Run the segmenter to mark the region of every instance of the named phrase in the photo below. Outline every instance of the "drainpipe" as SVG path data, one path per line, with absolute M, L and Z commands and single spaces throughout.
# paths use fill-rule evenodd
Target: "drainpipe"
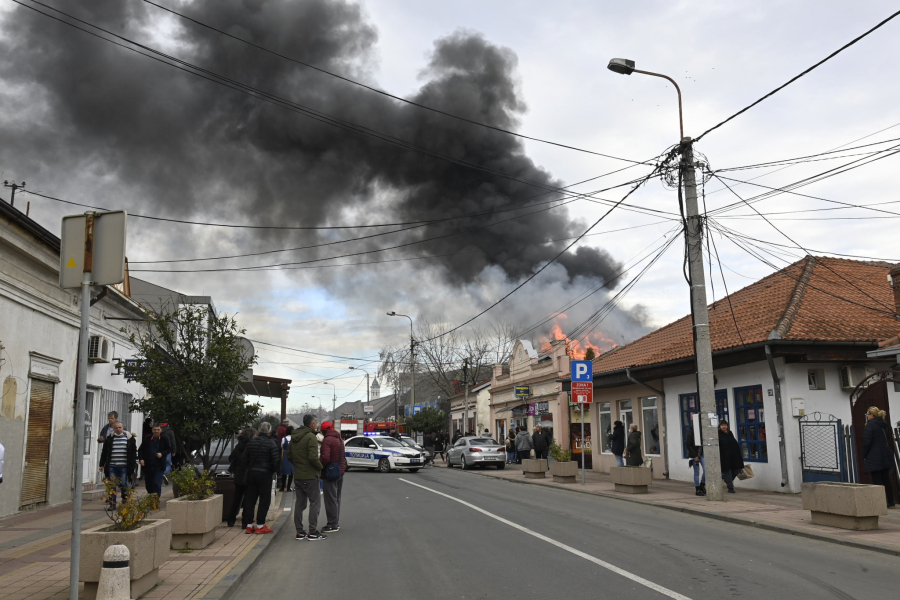
M 625 367 L 625 373 L 626 377 L 630 382 L 650 390 L 660 398 L 660 411 L 662 423 L 661 432 L 661 443 L 664 450 L 664 471 L 663 475 L 665 479 L 669 479 L 669 460 L 666 431 L 667 429 L 666 421 L 665 394 L 664 392 L 656 389 L 651 386 L 632 377 L 629 367 Z
M 781 462 L 782 478 L 781 487 L 786 487 L 788 480 L 787 460 L 786 453 L 781 389 L 772 354 L 770 345 L 766 343 L 765 348 L 766 358 L 773 378 L 776 407 L 776 416 L 778 428 L 780 458 Z

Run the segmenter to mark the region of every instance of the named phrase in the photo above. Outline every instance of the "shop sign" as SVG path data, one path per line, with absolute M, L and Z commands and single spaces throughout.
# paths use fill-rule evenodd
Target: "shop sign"
M 549 412 L 549 402 L 539 402 L 534 404 L 535 408 L 534 414 L 543 414 Z
M 522 397 L 527 397 L 531 395 L 531 385 L 516 385 L 515 388 L 515 397 L 519 398 Z

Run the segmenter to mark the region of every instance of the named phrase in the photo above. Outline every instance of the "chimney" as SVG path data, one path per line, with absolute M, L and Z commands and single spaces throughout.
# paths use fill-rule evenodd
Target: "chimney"
M 495 379 L 503 375 L 503 365 L 501 364 L 496 364 L 494 365 L 493 366 L 493 378 Z
M 900 315 L 900 264 L 891 269 L 888 276 L 888 280 L 893 290 L 894 304 L 895 316 Z

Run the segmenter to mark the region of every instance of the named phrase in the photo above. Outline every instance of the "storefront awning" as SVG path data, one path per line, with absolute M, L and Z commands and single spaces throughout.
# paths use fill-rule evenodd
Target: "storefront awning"
M 495 411 L 495 414 L 500 414 L 513 411 L 514 410 L 518 408 L 525 407 L 529 406 L 528 405 L 527 403 L 523 403 L 518 405 L 512 406 L 508 406 L 499 410 Z

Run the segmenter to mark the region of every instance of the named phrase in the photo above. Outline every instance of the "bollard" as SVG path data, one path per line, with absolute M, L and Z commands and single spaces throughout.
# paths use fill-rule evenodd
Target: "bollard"
M 104 551 L 103 563 L 98 585 L 96 600 L 130 600 L 130 551 L 125 545 L 111 545 Z

